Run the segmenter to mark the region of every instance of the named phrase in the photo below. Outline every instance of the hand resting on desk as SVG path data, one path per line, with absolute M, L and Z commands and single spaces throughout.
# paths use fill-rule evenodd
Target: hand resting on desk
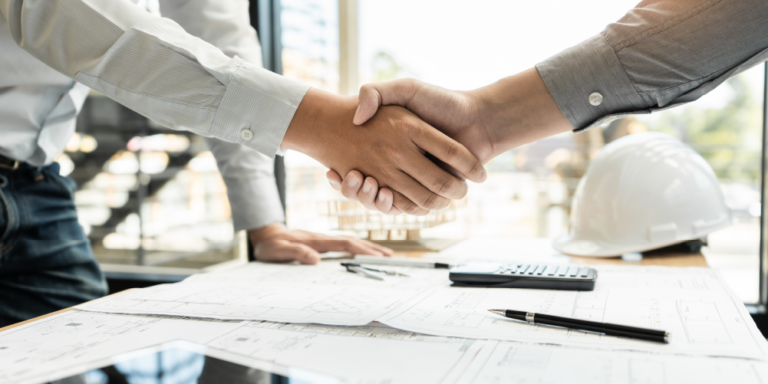
M 361 254 L 383 256 L 392 256 L 393 252 L 389 249 L 370 242 L 349 237 L 335 237 L 298 230 L 289 230 L 281 223 L 276 223 L 265 227 L 249 231 L 249 237 L 253 245 L 256 259 L 261 261 L 282 262 L 298 261 L 302 264 L 317 264 L 320 260 L 319 253 L 333 251 L 345 251 L 355 254 Z

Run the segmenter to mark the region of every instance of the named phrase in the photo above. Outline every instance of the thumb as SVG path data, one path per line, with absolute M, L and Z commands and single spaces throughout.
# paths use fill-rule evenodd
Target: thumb
M 378 90 L 372 84 L 366 84 L 361 87 L 359 95 L 359 104 L 352 122 L 356 125 L 361 125 L 374 116 L 381 104 L 381 96 Z

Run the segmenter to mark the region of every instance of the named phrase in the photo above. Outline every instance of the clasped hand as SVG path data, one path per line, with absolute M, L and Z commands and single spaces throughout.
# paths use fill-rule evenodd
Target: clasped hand
M 300 105 L 283 139 L 283 148 L 292 149 L 305 153 L 339 174 L 346 174 L 354 170 L 359 174 L 369 176 L 374 189 L 388 187 L 386 194 L 382 194 L 378 202 L 381 207 L 388 207 L 387 213 L 405 212 L 410 214 L 421 215 L 448 206 L 450 199 L 462 199 L 467 194 L 467 185 L 463 178 L 478 182 L 485 181 L 486 173 L 482 164 L 467 148 L 445 134 L 437 130 L 405 108 L 398 106 L 379 107 L 375 115 L 359 126 L 352 123 L 358 104 L 357 97 L 341 97 L 311 88 Z M 444 163 L 447 171 L 428 158 L 427 154 Z
M 557 104 L 537 70 L 532 68 L 482 88 L 466 92 L 448 90 L 411 79 L 406 79 L 366 85 L 361 88 L 358 107 L 354 119 L 354 124 L 362 124 L 377 119 L 387 105 L 400 105 L 413 112 L 427 124 L 440 130 L 475 155 L 483 165 L 494 157 L 513 148 L 573 129 Z M 376 176 L 356 168 L 345 170 L 331 168 L 327 175 L 332 186 L 343 193 L 348 199 L 360 201 L 366 208 L 392 214 L 400 213 L 398 204 L 389 204 L 398 194 L 385 187 L 394 185 L 378 183 Z M 469 175 L 462 169 L 447 161 L 448 170 L 452 165 L 460 175 Z M 468 177 L 471 181 L 484 181 L 473 178 Z M 343 180 L 340 175 L 346 175 Z

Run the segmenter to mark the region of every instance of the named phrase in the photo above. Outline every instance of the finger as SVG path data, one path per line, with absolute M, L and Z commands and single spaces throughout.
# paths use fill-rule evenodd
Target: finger
M 378 195 L 375 202 L 377 210 L 383 213 L 392 214 L 391 212 L 393 208 L 393 195 L 392 191 L 387 188 L 383 188 L 378 191 Z
M 392 173 L 392 185 L 397 185 L 397 191 L 421 208 L 425 209 L 429 211 L 442 209 L 446 207 L 450 204 L 450 200 L 431 191 L 417 181 L 405 172 L 400 171 Z M 395 194 L 394 205 L 401 209 L 403 208 L 397 205 L 397 194 Z M 437 168 L 433 163 L 433 167 Z M 411 213 L 404 210 L 407 213 Z
M 363 245 L 367 246 L 379 251 L 380 252 L 385 256 L 393 256 L 395 252 L 391 249 L 372 242 L 364 240 L 357 240 L 363 243 Z
M 346 242 L 345 246 L 347 251 L 356 254 L 368 255 L 383 256 L 387 255 L 391 257 L 392 251 L 384 248 L 372 243 L 365 241 L 354 239 L 356 240 L 341 240 Z
M 404 213 L 418 216 L 422 216 L 428 214 L 429 210 L 422 208 L 412 201 L 400 193 L 392 190 L 393 196 L 393 207 L 399 210 Z
M 463 180 L 451 174 L 424 156 L 417 156 L 403 165 L 402 170 L 425 187 L 436 194 L 449 199 L 460 199 L 467 195 L 468 186 Z
M 379 187 L 377 181 L 371 177 L 367 177 L 363 183 L 362 187 L 359 191 L 357 197 L 360 202 L 366 208 L 374 211 L 378 210 L 375 201 Z
M 422 129 L 413 130 L 412 140 L 422 149 L 454 168 L 468 179 L 477 182 L 483 182 L 487 178 L 487 174 L 481 162 L 465 147 L 431 126 L 421 121 Z
M 340 251 L 350 252 L 354 254 L 363 254 L 381 256 L 385 255 L 383 250 L 370 245 L 366 242 L 356 239 L 348 239 L 326 236 L 321 236 L 324 238 L 306 240 L 302 240 L 301 243 L 319 252 Z
M 326 176 L 329 182 L 333 189 L 339 191 L 342 189 L 341 184 L 343 181 L 341 177 L 337 172 L 333 170 L 329 170 L 326 174 Z
M 286 240 L 272 240 L 258 243 L 255 251 L 257 260 L 264 261 L 279 262 L 298 261 L 303 264 L 315 264 L 319 262 L 320 258 L 318 252 L 311 248 L 303 244 Z
M 381 105 L 398 105 L 406 107 L 416 93 L 421 83 L 414 79 L 402 79 L 391 81 L 378 83 L 366 84 L 361 87 L 359 94 L 359 104 L 352 122 L 357 125 L 361 125 L 373 117 Z
M 342 183 L 341 188 L 342 194 L 348 199 L 354 201 L 358 200 L 357 196 L 361 189 L 364 180 L 363 175 L 359 172 L 354 170 L 349 172 Z
M 353 119 L 353 123 L 356 125 L 361 125 L 374 116 L 381 104 L 381 98 L 377 89 L 373 86 L 366 84 L 361 87 L 359 95 L 359 104 Z

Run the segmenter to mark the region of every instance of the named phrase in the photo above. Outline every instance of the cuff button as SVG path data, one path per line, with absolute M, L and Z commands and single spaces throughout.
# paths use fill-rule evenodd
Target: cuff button
M 247 128 L 240 131 L 240 138 L 244 141 L 250 141 L 253 139 L 254 135 L 252 131 L 249 129 Z
M 603 95 L 598 92 L 594 92 L 589 95 L 589 103 L 594 106 L 597 106 L 601 104 L 603 100 Z

